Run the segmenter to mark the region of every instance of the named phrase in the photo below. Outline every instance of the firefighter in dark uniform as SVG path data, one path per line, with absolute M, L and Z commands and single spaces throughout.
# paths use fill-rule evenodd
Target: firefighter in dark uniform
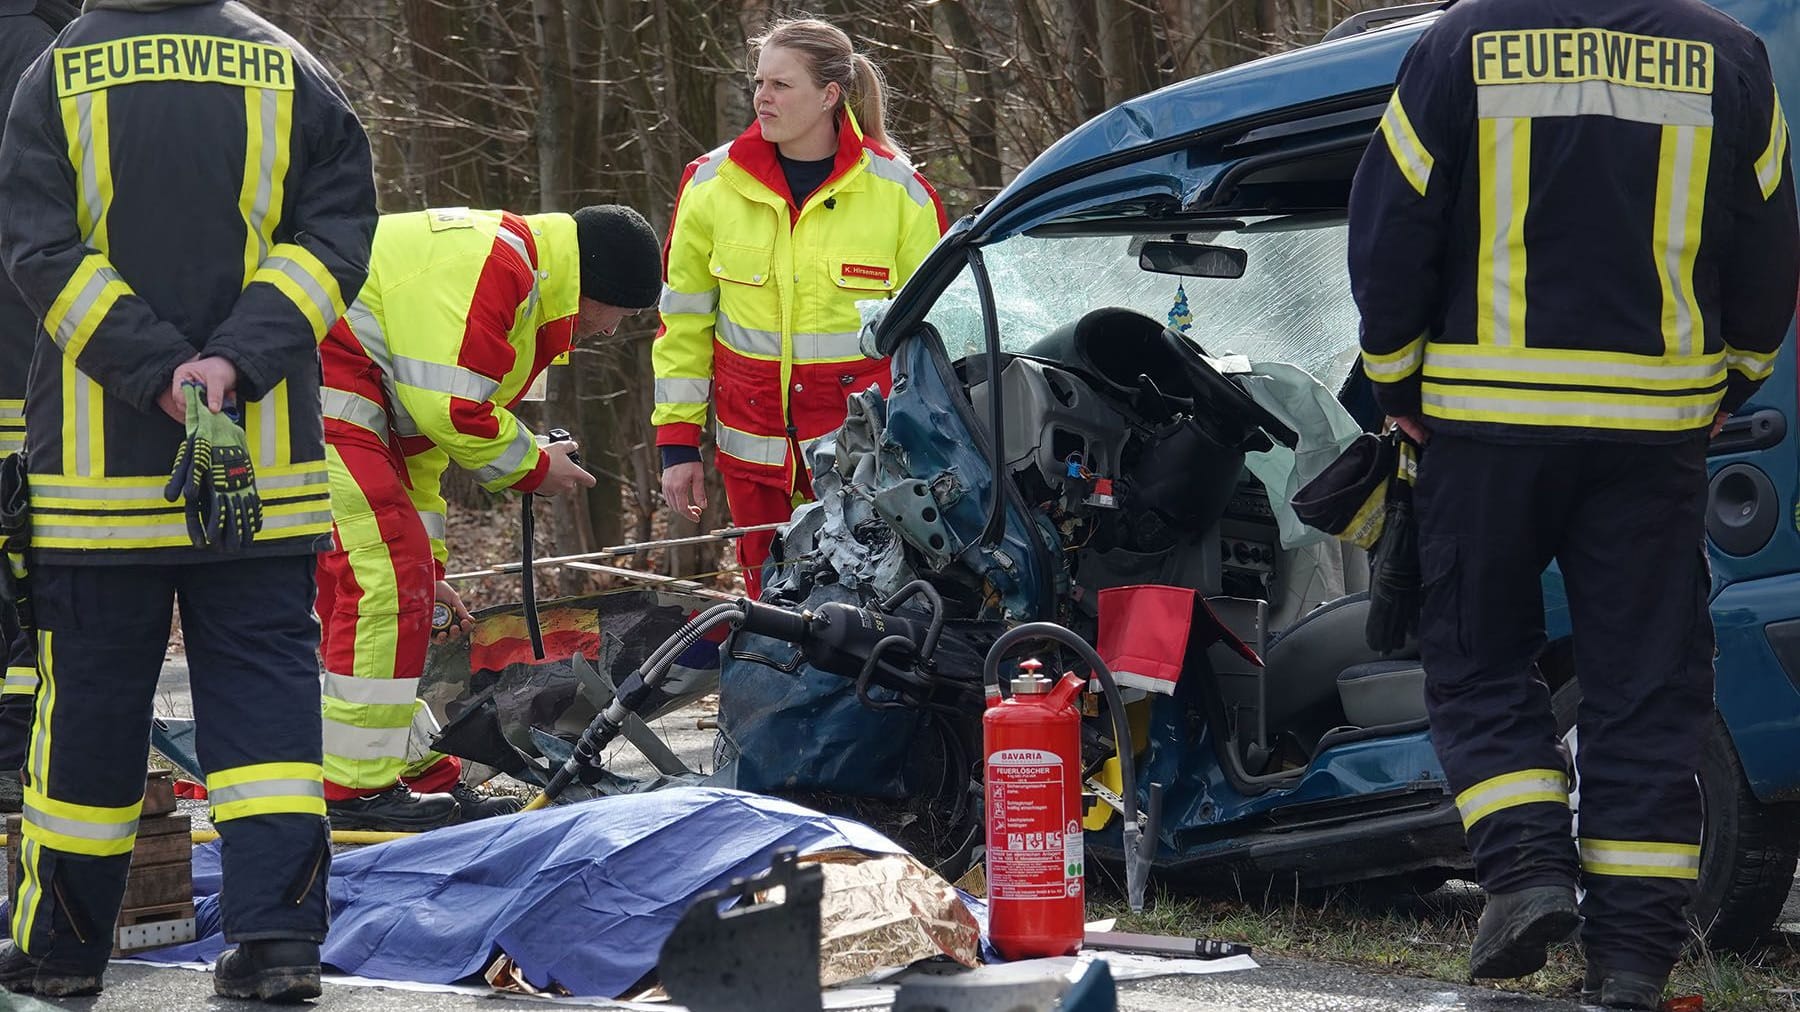
M 1683 914 L 1698 873 L 1701 811 L 1695 776 L 1712 708 L 1713 644 L 1703 532 L 1708 435 L 1766 379 L 1795 311 L 1798 231 L 1787 132 L 1763 43 L 1741 25 L 1698 0 L 1464 0 L 1430 25 L 1402 66 L 1396 91 L 1356 176 L 1350 203 L 1349 267 L 1363 322 L 1363 363 L 1386 413 L 1425 447 L 1416 489 L 1424 596 L 1420 635 L 1433 742 L 1456 796 L 1487 903 L 1470 956 L 1474 977 L 1524 976 L 1545 964 L 1545 946 L 1576 928 L 1575 882 L 1581 881 L 1587 998 L 1613 1007 L 1653 1008 L 1688 933 Z M 1547 691 L 1534 666 L 1545 641 L 1540 576 L 1552 559 L 1560 564 L 1572 615 L 1579 708 L 1579 841 L 1572 836 L 1567 777 Z
M 55 996 L 98 992 L 110 950 L 140 810 L 154 692 L 178 598 L 212 818 L 223 838 L 223 933 L 238 945 L 218 960 L 214 987 L 225 996 L 284 1001 L 318 994 L 318 943 L 326 935 L 329 840 L 322 791 L 318 627 L 312 613 L 314 560 L 331 527 L 316 345 L 364 282 L 376 216 L 370 145 L 346 98 L 321 65 L 288 36 L 238 3 L 215 0 L 91 0 L 20 83 L 0 151 L 0 261 L 41 321 L 27 397 L 31 578 L 41 680 L 26 765 L 20 882 L 0 960 L 0 985 Z M 205 480 L 166 500 L 171 463 L 206 466 Z M 192 521 L 197 502 L 234 522 L 205 528 Z M 242 430 L 214 414 L 232 398 L 242 409 Z M 206 403 L 186 401 L 184 382 L 204 384 Z M 196 448 L 193 424 L 210 442 Z
M 0 660 L 4 665 L 0 691 L 0 811 L 19 812 L 22 799 L 19 772 L 23 764 L 37 678 L 34 651 L 29 633 L 21 628 L 10 600 L 0 599 Z M 0 459 L 23 449 L 26 382 L 35 341 L 37 318 L 0 270 Z M 78 11 L 63 0 L 0 0 L 0 120 L 10 104 L 20 76 Z

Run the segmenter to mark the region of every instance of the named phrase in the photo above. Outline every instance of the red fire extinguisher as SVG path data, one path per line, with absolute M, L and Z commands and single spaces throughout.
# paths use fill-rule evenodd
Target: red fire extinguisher
M 988 887 L 990 940 L 1008 960 L 1065 955 L 1078 951 L 1084 938 L 1084 867 L 1080 799 L 1080 716 L 1074 702 L 1085 687 L 1082 679 L 1070 672 L 1055 683 L 1039 674 L 1040 661 L 1021 661 L 1020 674 L 1011 680 L 1011 696 L 991 695 L 984 716 L 986 819 L 986 874 Z

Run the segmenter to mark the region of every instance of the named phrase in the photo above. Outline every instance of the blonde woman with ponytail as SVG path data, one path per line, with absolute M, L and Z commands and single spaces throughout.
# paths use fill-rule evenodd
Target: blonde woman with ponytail
M 699 447 L 710 404 L 717 455 L 733 524 L 748 526 L 787 520 L 795 506 L 812 496 L 805 451 L 844 422 L 849 395 L 890 382 L 888 361 L 862 357 L 858 342 L 860 300 L 892 297 L 942 234 L 945 218 L 935 192 L 909 162 L 887 131 L 885 85 L 878 69 L 841 30 L 821 20 L 780 21 L 754 41 L 754 123 L 735 140 L 689 163 L 681 183 L 667 245 L 660 331 L 653 349 L 657 439 L 662 458 L 664 495 L 675 514 L 694 520 L 707 503 Z M 771 534 L 740 538 L 739 557 L 751 597 L 757 595 Z

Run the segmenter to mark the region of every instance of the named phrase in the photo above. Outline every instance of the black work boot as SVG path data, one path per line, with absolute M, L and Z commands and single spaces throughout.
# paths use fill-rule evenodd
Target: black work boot
M 398 783 L 380 793 L 360 798 L 326 802 L 327 815 L 334 830 L 359 830 L 393 832 L 422 832 L 448 825 L 455 820 L 460 810 L 456 799 L 447 793 L 418 794 Z
M 264 940 L 245 942 L 221 955 L 214 966 L 215 993 L 225 997 L 280 1003 L 296 1002 L 320 996 L 321 990 L 318 943 L 300 940 Z
M 26 953 L 10 940 L 0 941 L 0 986 L 13 993 L 34 994 L 55 998 L 99 995 L 102 990 L 102 976 L 100 972 L 89 974 L 44 967 L 43 961 Z
M 1542 968 L 1547 962 L 1546 948 L 1550 944 L 1567 938 L 1580 923 L 1572 887 L 1566 886 L 1540 886 L 1490 896 L 1480 918 L 1477 933 L 1471 949 L 1470 973 L 1473 978 L 1514 978 L 1528 975 Z
M 516 813 L 522 809 L 522 802 L 515 798 L 504 796 L 491 796 L 479 792 L 469 785 L 459 782 L 450 793 L 460 807 L 457 821 L 463 823 Z
M 1667 974 L 1656 976 L 1621 970 L 1608 970 L 1591 963 L 1586 970 L 1581 996 L 1583 1003 L 1616 1009 L 1655 1010 L 1661 1007 L 1661 998 L 1667 982 Z

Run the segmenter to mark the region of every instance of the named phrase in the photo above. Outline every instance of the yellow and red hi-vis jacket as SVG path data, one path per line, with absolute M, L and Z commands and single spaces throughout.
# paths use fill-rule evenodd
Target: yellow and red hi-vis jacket
M 440 491 L 442 474 L 452 459 L 488 490 L 533 491 L 542 481 L 549 464 L 533 433 L 512 412 L 533 380 L 558 356 L 569 351 L 579 304 L 579 253 L 574 218 L 562 212 L 523 216 L 501 211 L 449 208 L 382 216 L 377 226 L 368 280 L 322 348 L 327 442 L 368 434 L 403 452 L 412 501 L 427 528 L 440 576 L 445 558 L 445 502 Z M 367 378 L 378 376 L 378 390 Z
M 665 288 L 659 305 L 663 324 L 653 347 L 657 441 L 661 446 L 698 446 L 709 400 L 713 405 L 718 468 L 727 475 L 793 488 L 797 469 L 794 454 L 843 424 L 848 396 L 876 384 L 885 389 L 890 374 L 887 360 L 866 358 L 859 348 L 859 300 L 892 297 L 940 237 L 946 222 L 936 193 L 910 165 L 863 135 L 847 110 L 839 124 L 840 145 L 831 174 L 799 207 L 794 204 L 774 146 L 755 124 L 733 142 L 694 161 L 685 170 L 665 250 Z

